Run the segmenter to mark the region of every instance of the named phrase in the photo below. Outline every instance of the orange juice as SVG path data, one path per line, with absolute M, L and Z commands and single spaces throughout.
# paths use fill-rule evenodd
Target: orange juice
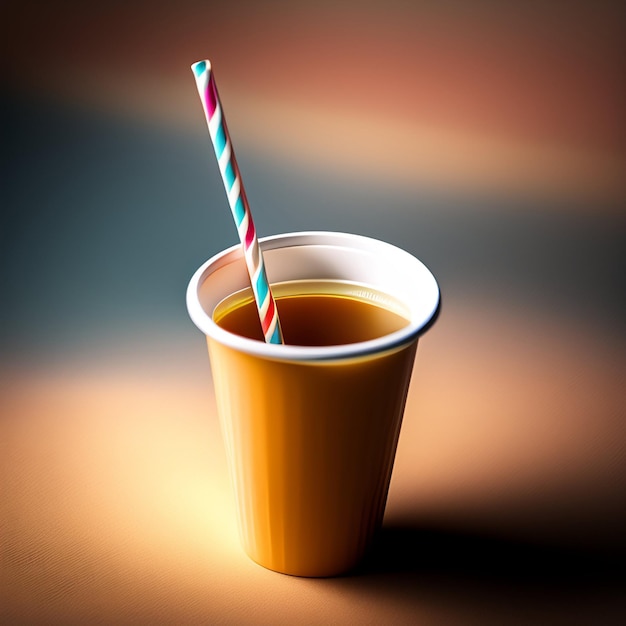
M 401 304 L 390 297 L 371 289 L 358 288 L 348 283 L 315 280 L 317 281 L 299 281 L 274 285 L 273 290 L 286 345 L 327 346 L 353 343 L 371 340 L 399 330 L 409 324 Z M 225 330 L 248 338 L 264 341 L 258 313 L 250 289 L 245 289 L 219 304 L 213 316 L 214 320 Z

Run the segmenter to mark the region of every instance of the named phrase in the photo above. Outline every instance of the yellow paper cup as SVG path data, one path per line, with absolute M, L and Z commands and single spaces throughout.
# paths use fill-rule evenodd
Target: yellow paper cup
M 400 330 L 360 343 L 326 346 L 304 346 L 265 344 L 224 330 L 212 319 L 216 307 L 225 299 L 250 285 L 241 246 L 233 246 L 203 264 L 190 281 L 186 301 L 191 319 L 207 337 L 219 418 L 236 496 L 240 534 L 245 550 L 254 561 L 270 569 L 298 576 L 330 576 L 346 572 L 359 562 L 382 520 L 418 338 L 434 322 L 439 306 L 439 289 L 431 272 L 415 257 L 390 244 L 357 235 L 325 232 L 302 232 L 260 239 L 269 280 L 273 285 L 293 281 L 338 281 L 352 284 L 355 294 L 377 293 L 378 304 L 402 307 L 408 324 Z M 319 323 L 333 324 L 332 318 Z

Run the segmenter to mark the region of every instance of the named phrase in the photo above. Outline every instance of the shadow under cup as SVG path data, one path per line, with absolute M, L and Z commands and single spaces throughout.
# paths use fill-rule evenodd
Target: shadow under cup
M 219 417 L 237 503 L 241 539 L 248 556 L 269 569 L 298 576 L 330 576 L 346 572 L 359 562 L 382 520 L 418 338 L 434 321 L 439 305 L 439 287 L 429 270 L 412 255 L 385 242 L 344 233 L 306 232 L 268 237 L 260 241 L 270 283 L 309 280 L 336 281 L 352 283 L 357 293 L 384 293 L 380 303 L 398 301 L 406 312 L 407 325 L 396 332 L 364 342 L 329 346 L 272 345 L 227 332 L 211 319 L 219 302 L 250 285 L 241 246 L 235 246 L 213 257 L 197 270 L 186 292 L 189 315 L 207 337 Z M 320 324 L 332 324 L 333 319 L 320 319 Z

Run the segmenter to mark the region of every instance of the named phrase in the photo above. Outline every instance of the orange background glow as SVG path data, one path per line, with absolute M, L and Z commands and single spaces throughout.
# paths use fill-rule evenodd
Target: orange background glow
M 626 303 L 623 283 L 626 243 L 626 158 L 623 23 L 618 2 L 521 4 L 490 2 L 272 2 L 86 3 L 8 2 L 0 10 L 7 35 L 0 82 L 6 115 L 0 223 L 0 620 L 7 623 L 416 623 L 433 624 L 618 623 L 623 615 L 617 571 L 624 558 Z M 238 544 L 233 500 L 215 408 L 205 341 L 187 318 L 183 296 L 190 276 L 206 258 L 237 241 L 190 69 L 192 61 L 211 58 L 259 235 L 306 229 L 355 231 L 402 246 L 426 262 L 440 282 L 444 304 L 437 323 L 420 342 L 382 532 L 369 558 L 356 573 L 336 579 L 297 579 L 267 571 L 248 560 Z

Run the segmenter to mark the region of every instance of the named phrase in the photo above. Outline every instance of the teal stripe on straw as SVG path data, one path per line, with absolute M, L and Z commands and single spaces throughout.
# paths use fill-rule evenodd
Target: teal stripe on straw
M 231 189 L 234 183 L 235 179 L 235 175 L 234 170 L 232 165 L 232 161 L 229 162 L 224 173 L 224 179 L 227 184 L 229 190 Z
M 216 155 L 219 160 L 223 152 L 226 145 L 226 136 L 224 130 L 223 125 L 220 124 L 217 131 L 214 141 L 214 146 Z
M 274 331 L 269 341 L 269 343 L 277 344 L 281 344 L 282 342 L 279 333 L 279 327 L 277 323 L 274 329 L 274 330 Z
M 193 71 L 196 77 L 200 77 L 204 71 L 205 71 L 207 66 L 206 61 L 200 61 L 192 66 Z
M 237 226 L 240 226 L 245 216 L 245 209 L 242 201 L 241 196 L 239 196 L 233 210 L 237 224 Z
M 268 293 L 268 286 L 266 281 L 264 277 L 263 271 L 260 271 L 256 283 L 256 288 L 258 296 L 258 301 L 261 305 L 265 300 Z

